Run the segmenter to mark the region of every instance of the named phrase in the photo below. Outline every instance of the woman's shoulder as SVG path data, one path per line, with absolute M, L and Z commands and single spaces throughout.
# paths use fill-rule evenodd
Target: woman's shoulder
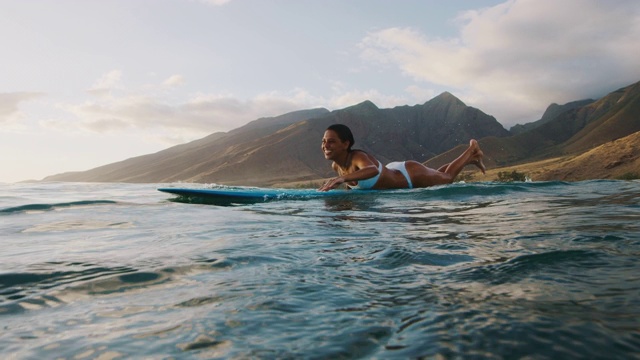
M 374 156 L 370 154 L 365 151 L 357 149 L 353 149 L 352 152 L 352 159 L 359 159 L 363 161 L 367 161 L 372 162 L 378 164 L 375 162 L 380 162 Z
M 363 150 L 357 149 L 353 149 L 351 150 L 352 156 L 364 156 L 371 157 L 371 155 L 365 151 Z

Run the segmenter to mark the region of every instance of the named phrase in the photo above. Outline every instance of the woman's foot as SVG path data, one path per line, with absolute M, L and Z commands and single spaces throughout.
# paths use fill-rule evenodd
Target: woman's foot
M 473 140 L 470 140 L 470 146 L 469 146 L 472 151 L 472 156 L 469 162 L 469 163 L 474 165 L 479 168 L 482 172 L 484 175 L 486 172 L 486 168 L 483 162 L 483 153 L 479 146 L 479 145 L 475 139 L 471 139 Z

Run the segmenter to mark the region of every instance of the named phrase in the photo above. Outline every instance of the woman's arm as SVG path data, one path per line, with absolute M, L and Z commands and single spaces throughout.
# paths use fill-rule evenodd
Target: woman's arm
M 351 159 L 352 165 L 350 168 L 355 169 L 355 171 L 344 173 L 339 176 L 328 181 L 318 190 L 325 191 L 335 188 L 344 183 L 358 181 L 368 179 L 378 175 L 379 171 L 377 166 L 366 153 L 360 152 L 354 152 Z M 339 171 L 337 165 L 333 165 L 334 170 Z

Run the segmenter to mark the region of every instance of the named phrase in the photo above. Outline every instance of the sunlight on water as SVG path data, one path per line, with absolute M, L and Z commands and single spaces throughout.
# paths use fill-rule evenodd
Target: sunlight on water
M 478 358 L 634 358 L 640 351 L 640 221 L 640 181 L 589 181 L 577 183 L 548 182 L 459 184 L 385 194 L 326 199 L 288 200 L 232 206 L 218 206 L 170 201 L 173 196 L 157 192 L 155 185 L 50 183 L 0 185 L 0 315 L 0 353 L 7 358 L 363 358 L 473 357 Z

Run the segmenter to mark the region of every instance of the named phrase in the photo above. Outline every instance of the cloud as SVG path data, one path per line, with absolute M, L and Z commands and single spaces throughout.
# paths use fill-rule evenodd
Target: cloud
M 97 96 L 106 96 L 111 95 L 113 91 L 120 89 L 122 86 L 121 80 L 122 78 L 122 72 L 119 70 L 111 70 L 111 71 L 101 76 L 87 91 L 91 94 Z
M 112 70 L 100 77 L 89 89 L 89 93 L 96 96 L 81 103 L 58 104 L 57 108 L 69 116 L 43 120 L 38 123 L 43 127 L 69 133 L 83 131 L 102 134 L 144 132 L 146 137 L 173 138 L 175 142 L 181 142 L 220 131 L 227 131 L 264 116 L 276 116 L 293 111 L 311 107 L 316 107 L 325 101 L 313 97 L 303 89 L 297 89 L 284 93 L 274 91 L 260 94 L 248 99 L 240 99 L 229 93 L 199 93 L 188 95 L 184 99 L 167 98 L 166 87 L 178 87 L 184 83 L 183 75 L 175 74 L 156 84 L 146 84 L 137 89 L 124 86 L 122 72 L 118 70 Z
M 182 75 L 173 75 L 163 81 L 163 85 L 166 87 L 177 87 L 182 85 L 185 83 L 184 79 Z
M 13 92 L 9 93 L 0 93 L 0 124 L 18 121 L 24 117 L 24 114 L 19 109 L 20 103 L 30 101 L 45 95 L 44 93 L 34 92 Z
M 399 104 L 407 104 L 407 99 L 396 96 L 383 94 L 373 88 L 365 91 L 357 90 L 345 91 L 330 98 L 328 102 L 332 108 L 338 109 L 348 107 L 362 102 L 367 100 L 371 101 L 380 108 L 387 108 L 395 106 Z
M 633 53 L 640 47 L 640 3 L 636 1 L 565 0 L 561 2 L 549 0 L 511 0 L 497 6 L 463 13 L 456 20 L 459 27 L 459 36 L 448 39 L 431 38 L 413 28 L 389 28 L 370 33 L 360 44 L 363 58 L 377 64 L 396 66 L 406 75 L 419 82 L 448 87 L 464 101 L 497 117 L 502 123 L 512 123 L 535 120 L 551 102 L 564 102 L 603 95 L 607 92 L 640 80 L 640 58 Z
M 148 139 L 154 138 L 159 142 L 172 145 L 195 139 L 219 131 L 228 131 L 265 116 L 277 116 L 296 110 L 320 107 L 342 108 L 356 104 L 369 99 L 381 107 L 389 107 L 406 102 L 406 99 L 383 94 L 376 90 L 359 90 L 349 89 L 344 83 L 336 82 L 332 88 L 333 95 L 327 98 L 314 96 L 304 89 L 296 88 L 287 92 L 274 91 L 261 93 L 249 99 L 241 99 L 229 93 L 198 93 L 189 95 L 181 101 L 166 98 L 164 88 L 181 85 L 185 81 L 181 75 L 173 75 L 158 84 L 147 84 L 138 89 L 124 88 L 121 71 L 113 70 L 100 77 L 90 89 L 91 94 L 100 96 L 93 97 L 81 103 L 57 104 L 58 109 L 69 116 L 39 121 L 42 127 L 68 133 L 87 132 L 108 135 L 120 134 L 125 135 L 142 134 Z
M 220 6 L 225 5 L 231 1 L 232 0 L 200 0 L 200 2 L 211 5 L 216 6 Z
M 303 108 L 311 107 L 314 100 L 303 90 L 297 89 L 290 93 L 283 94 L 275 92 L 260 94 L 251 99 L 241 100 L 230 94 L 194 94 L 183 102 L 169 103 L 164 99 L 147 95 L 127 95 L 103 97 L 77 104 L 60 105 L 61 109 L 72 115 L 75 120 L 54 120 L 42 121 L 41 126 L 66 132 L 85 131 L 102 134 L 113 133 L 126 133 L 136 131 L 144 132 L 149 138 L 155 136 L 172 139 L 174 144 L 210 134 L 219 131 L 227 131 L 245 124 L 260 117 L 269 116 L 276 116 Z

